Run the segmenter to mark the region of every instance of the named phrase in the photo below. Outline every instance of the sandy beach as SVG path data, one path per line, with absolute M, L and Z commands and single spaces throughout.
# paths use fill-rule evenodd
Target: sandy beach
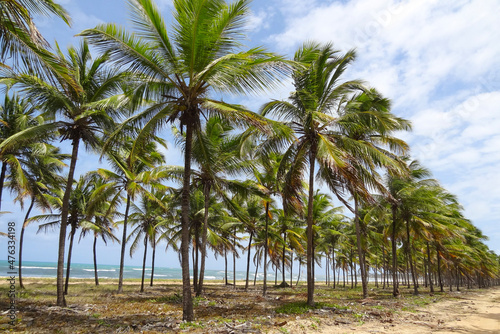
M 378 333 L 404 333 L 419 334 L 438 333 L 443 334 L 460 333 L 483 334 L 500 334 L 500 288 L 493 288 L 476 292 L 454 292 L 449 294 L 451 298 L 408 312 L 403 311 L 394 317 L 376 319 L 372 318 L 365 321 L 346 324 L 333 320 L 325 323 L 318 331 L 310 330 L 305 331 L 301 328 L 310 328 L 311 320 L 294 321 L 285 327 L 291 333 L 308 333 L 313 332 L 322 334 L 339 333 L 373 334 Z M 275 334 L 281 331 L 274 331 Z

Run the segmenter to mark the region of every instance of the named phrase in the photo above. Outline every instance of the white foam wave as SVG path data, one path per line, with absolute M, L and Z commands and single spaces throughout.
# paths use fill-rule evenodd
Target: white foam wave
M 99 269 L 96 271 L 101 272 L 114 272 L 117 270 L 113 269 Z M 94 272 L 94 269 L 83 269 L 84 271 L 93 272 Z

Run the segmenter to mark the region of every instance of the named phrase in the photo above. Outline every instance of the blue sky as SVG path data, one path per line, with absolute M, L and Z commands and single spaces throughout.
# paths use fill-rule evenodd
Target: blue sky
M 347 74 L 348 78 L 361 78 L 393 101 L 393 112 L 412 121 L 414 130 L 400 135 L 411 144 L 413 157 L 419 159 L 447 189 L 458 196 L 465 209 L 465 214 L 491 239 L 486 243 L 495 251 L 500 254 L 500 178 L 498 174 L 500 163 L 500 45 L 500 22 L 497 17 L 500 12 L 500 3 L 496 0 L 414 0 L 410 1 L 376 0 L 331 1 L 319 0 L 256 0 L 251 4 L 252 14 L 248 23 L 247 46 L 263 45 L 277 53 L 292 55 L 297 47 L 307 40 L 332 43 L 343 52 L 355 47 L 358 54 L 357 61 Z M 60 3 L 68 9 L 73 19 L 72 29 L 53 19 L 38 20 L 40 29 L 49 42 L 57 40 L 63 51 L 68 45 L 80 43 L 74 35 L 99 23 L 112 22 L 127 25 L 128 13 L 126 2 L 122 0 L 61 0 Z M 57 253 L 57 234 L 35 235 L 36 227 L 32 225 L 27 232 L 25 259 L 55 261 Z M 285 84 L 281 89 L 254 97 L 239 97 L 239 102 L 255 110 L 270 98 L 285 99 L 293 87 Z M 119 263 L 119 244 L 99 247 L 99 263 Z M 74 262 L 91 262 L 91 239 L 76 244 Z M 172 253 L 160 255 L 157 264 L 171 268 L 178 266 L 177 256 Z M 166 153 L 170 164 L 180 164 L 182 160 L 179 150 L 172 144 Z M 85 158 L 78 161 L 80 171 L 97 168 L 97 159 Z M 157 0 L 165 18 L 170 18 L 171 0 Z M 1 221 L 12 220 L 22 223 L 21 213 L 14 208 L 15 215 L 1 217 Z M 207 266 L 212 269 L 223 268 L 223 262 L 211 260 Z M 127 264 L 139 264 L 141 256 L 138 252 Z M 4 199 L 3 209 L 9 209 L 8 197 Z M 0 249 L 6 249 L 5 240 L 0 239 Z M 244 271 L 244 262 L 240 261 L 237 268 Z M 29 240 L 37 240 L 36 245 L 28 246 Z

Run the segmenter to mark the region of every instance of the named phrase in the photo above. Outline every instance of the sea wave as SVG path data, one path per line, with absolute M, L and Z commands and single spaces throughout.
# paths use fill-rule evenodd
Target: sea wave
M 26 266 L 22 266 L 22 269 L 49 269 L 53 270 L 58 268 L 56 267 L 38 267 Z
M 96 271 L 101 272 L 116 272 L 116 270 L 114 269 L 99 269 Z M 84 271 L 93 272 L 94 272 L 94 269 L 83 269 Z

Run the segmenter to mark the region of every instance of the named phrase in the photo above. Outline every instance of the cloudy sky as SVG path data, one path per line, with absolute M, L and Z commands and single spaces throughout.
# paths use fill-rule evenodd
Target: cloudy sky
M 333 42 L 337 49 L 344 51 L 355 48 L 359 57 L 345 77 L 363 79 L 393 101 L 393 113 L 413 121 L 413 132 L 401 135 L 411 144 L 413 157 L 420 160 L 448 190 L 457 195 L 464 206 L 466 215 L 491 239 L 486 243 L 495 251 L 500 253 L 500 134 L 500 21 L 500 2 L 496 0 L 413 0 L 409 1 L 373 0 L 334 1 L 330 0 L 255 0 L 252 4 L 252 15 L 248 23 L 248 46 L 263 45 L 275 52 L 291 56 L 304 41 Z M 78 39 L 74 35 L 99 23 L 114 22 L 128 26 L 128 10 L 125 0 L 63 0 L 58 1 L 69 10 L 74 22 L 71 30 L 53 19 L 43 19 L 38 21 L 44 36 L 51 42 L 57 41 L 63 49 L 70 44 L 78 44 Z M 28 238 L 38 238 L 40 247 L 47 247 L 47 253 L 41 254 L 38 248 L 26 248 L 25 259 L 56 261 L 56 235 L 36 235 L 30 231 Z M 270 98 L 285 99 L 292 87 L 284 87 L 278 91 L 252 98 L 242 97 L 242 103 L 255 109 Z M 101 249 L 100 263 L 118 263 L 119 245 Z M 75 256 L 75 262 L 91 263 L 91 245 L 82 242 Z M 156 0 L 165 17 L 170 19 L 171 0 Z M 171 163 L 181 163 L 180 152 L 171 145 L 168 155 Z M 91 159 L 81 159 L 79 163 L 82 170 L 94 168 L 96 163 Z M 162 266 L 177 266 L 176 257 L 171 256 L 161 260 Z M 212 263 L 212 269 L 222 268 L 221 261 Z M 129 264 L 138 264 L 140 256 L 136 256 Z M 0 248 L 6 242 L 0 239 Z M 21 215 L 13 219 L 21 221 Z

